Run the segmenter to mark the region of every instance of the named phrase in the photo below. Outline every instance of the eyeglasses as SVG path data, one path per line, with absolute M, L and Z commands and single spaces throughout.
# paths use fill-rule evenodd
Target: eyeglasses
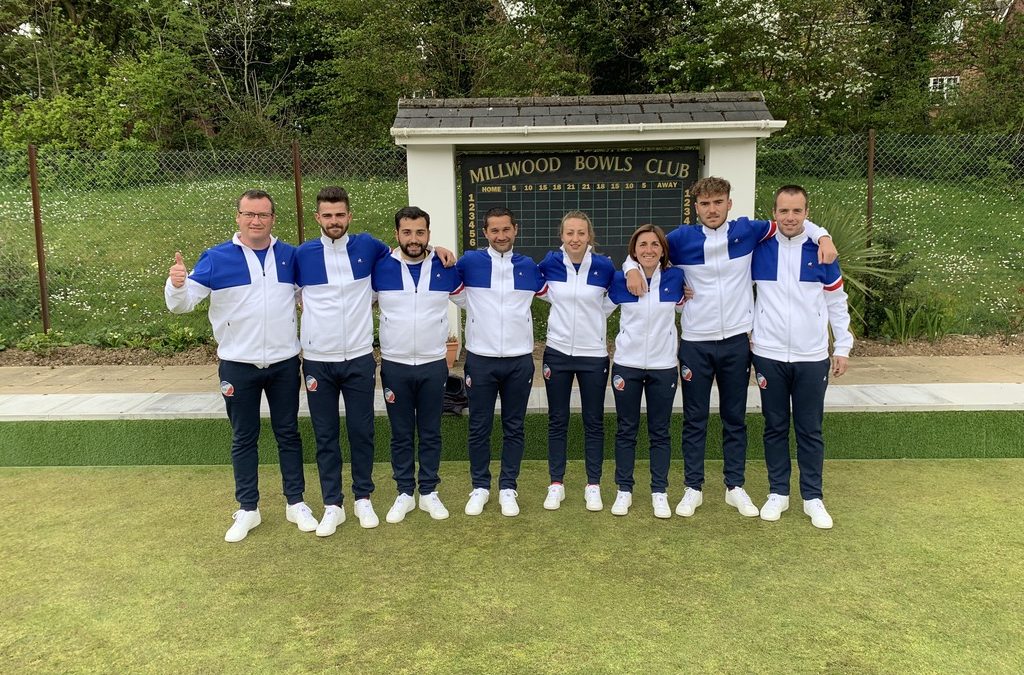
M 238 211 L 238 215 L 242 217 L 242 219 L 247 220 L 255 218 L 262 222 L 266 222 L 274 218 L 274 213 L 261 213 L 246 211 Z

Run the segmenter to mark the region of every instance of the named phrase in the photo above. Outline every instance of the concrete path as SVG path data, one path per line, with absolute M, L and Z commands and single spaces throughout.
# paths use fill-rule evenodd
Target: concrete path
M 222 418 L 225 414 L 215 365 L 196 366 L 110 366 L 14 367 L 0 368 L 0 421 L 94 419 Z M 1024 356 L 983 356 L 979 357 L 884 357 L 852 359 L 849 373 L 831 382 L 826 397 L 826 410 L 834 412 L 955 410 L 1024 410 Z M 539 368 L 530 402 L 530 412 L 546 412 L 546 399 Z M 748 411 L 760 411 L 758 390 L 752 386 L 748 392 Z M 379 390 L 376 394 L 376 412 L 383 415 L 385 403 Z M 606 410 L 615 411 L 610 389 L 606 397 Z M 301 414 L 308 416 L 304 395 L 300 397 Z M 578 409 L 577 392 L 573 393 L 573 405 Z M 713 406 L 717 404 L 717 392 L 713 390 Z M 682 405 L 677 394 L 676 406 Z

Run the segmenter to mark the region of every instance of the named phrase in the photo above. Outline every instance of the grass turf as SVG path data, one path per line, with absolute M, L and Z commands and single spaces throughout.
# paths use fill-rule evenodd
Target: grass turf
M 0 445 L 0 466 L 199 464 L 220 464 L 229 463 L 230 428 L 226 419 L 190 420 L 67 421 L 9 422 L 0 425 L 3 433 Z M 972 412 L 872 413 L 828 413 L 824 424 L 827 456 L 831 458 L 863 458 L 1024 457 L 1024 411 L 980 411 Z M 467 418 L 444 417 L 442 427 L 444 442 L 443 457 L 447 460 L 466 460 Z M 526 421 L 526 459 L 546 459 L 547 425 L 544 415 L 528 415 Z M 763 457 L 761 415 L 748 415 L 749 457 Z M 390 435 L 387 417 L 377 417 L 376 461 L 388 461 Z M 582 459 L 583 431 L 580 417 L 571 416 L 569 435 L 570 459 Z M 260 443 L 262 462 L 276 464 L 276 450 L 268 420 L 264 420 Z M 721 458 L 721 429 L 719 416 L 711 416 L 708 435 L 708 457 Z M 314 461 L 315 443 L 309 418 L 301 418 L 300 423 L 306 461 Z M 606 437 L 605 457 L 613 457 L 615 418 L 610 414 L 605 419 Z M 646 457 L 646 423 L 642 421 L 638 442 L 639 456 Z M 675 415 L 672 428 L 673 447 L 679 447 L 681 416 Z M 498 451 L 501 435 L 498 420 L 491 440 Z
M 837 524 L 830 532 L 814 530 L 802 514 L 798 497 L 778 524 L 742 518 L 723 503 L 719 480 L 721 462 L 709 462 L 707 499 L 694 518 L 653 519 L 647 491 L 647 465 L 638 464 L 636 505 L 625 519 L 582 510 L 582 463 L 570 463 L 568 497 L 557 513 L 540 508 L 547 477 L 544 462 L 526 462 L 520 482 L 521 517 L 502 518 L 493 499 L 480 518 L 460 513 L 469 486 L 466 463 L 443 464 L 441 493 L 453 515 L 437 523 L 415 510 L 400 526 L 382 522 L 395 491 L 386 466 L 378 465 L 375 501 L 382 523 L 376 531 L 361 530 L 352 518 L 327 540 L 300 533 L 284 519 L 278 471 L 261 469 L 264 523 L 239 545 L 222 542 L 232 508 L 230 471 L 221 467 L 0 468 L 0 660 L 8 671 L 195 671 L 244 672 L 330 670 L 358 672 L 753 672 L 1019 672 L 1024 666 L 1022 564 L 1024 500 L 1019 480 L 1024 460 L 827 461 L 825 497 Z M 764 467 L 750 463 L 747 487 L 759 502 L 765 491 Z M 679 469 L 674 470 L 671 498 L 678 499 Z M 319 491 L 311 486 L 306 497 L 315 504 Z M 606 509 L 613 495 L 605 477 Z

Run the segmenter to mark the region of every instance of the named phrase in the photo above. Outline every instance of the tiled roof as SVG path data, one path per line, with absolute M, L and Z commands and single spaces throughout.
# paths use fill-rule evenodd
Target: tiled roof
M 534 126 L 563 127 L 591 125 L 694 123 L 773 120 L 761 92 L 705 92 L 695 93 L 640 95 L 441 99 L 399 99 L 394 128 L 420 129 L 439 128 L 485 128 Z

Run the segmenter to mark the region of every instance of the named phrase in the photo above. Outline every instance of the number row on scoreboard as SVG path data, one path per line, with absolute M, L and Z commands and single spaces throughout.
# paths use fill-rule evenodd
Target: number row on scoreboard
M 523 192 L 542 192 L 608 190 L 614 191 L 629 190 L 678 190 L 682 188 L 681 181 L 651 181 L 647 182 L 601 182 L 516 184 L 506 185 L 490 185 L 481 187 L 478 191 L 482 193 Z

